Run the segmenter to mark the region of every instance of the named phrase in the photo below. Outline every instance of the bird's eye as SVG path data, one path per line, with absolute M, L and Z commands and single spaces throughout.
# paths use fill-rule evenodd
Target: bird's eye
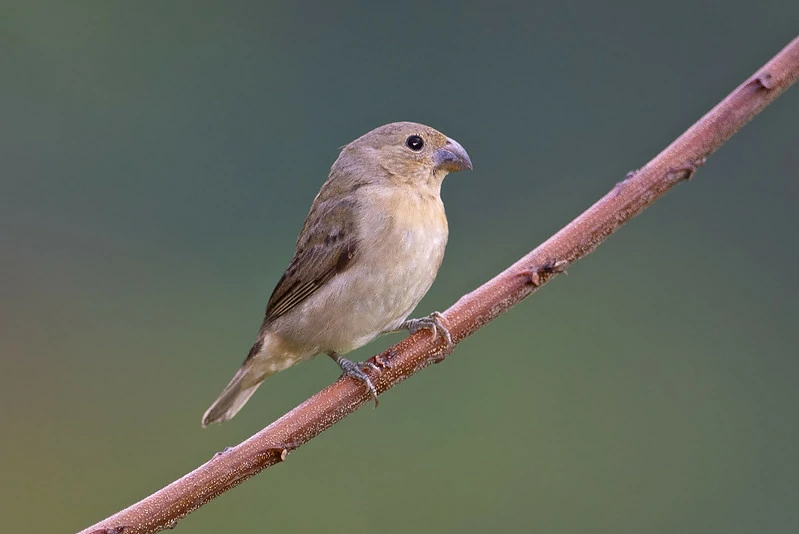
M 417 135 L 410 135 L 406 140 L 406 146 L 412 150 L 417 152 L 421 150 L 424 145 L 424 141 L 421 136 Z

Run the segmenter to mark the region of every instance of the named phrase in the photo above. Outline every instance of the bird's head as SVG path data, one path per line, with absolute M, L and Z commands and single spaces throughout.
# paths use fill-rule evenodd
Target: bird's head
M 450 172 L 472 169 L 472 163 L 465 149 L 456 141 L 428 126 L 410 122 L 396 122 L 379 127 L 367 133 L 344 147 L 334 167 L 365 166 L 373 172 L 390 179 L 415 185 L 427 185 L 438 188 L 446 175 Z

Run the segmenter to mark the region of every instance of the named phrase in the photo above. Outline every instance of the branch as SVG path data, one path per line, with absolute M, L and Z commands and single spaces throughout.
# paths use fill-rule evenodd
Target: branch
M 612 233 L 675 185 L 690 178 L 712 153 L 799 78 L 799 36 L 644 167 L 630 173 L 599 201 L 541 245 L 491 280 L 460 299 L 442 315 L 456 344 L 528 296 L 575 261 L 590 253 Z M 204 465 L 141 501 L 85 530 L 79 534 L 128 534 L 153 533 L 174 526 L 178 520 L 257 473 L 284 460 L 294 450 L 371 400 L 370 392 L 362 383 L 343 377 L 239 445 L 216 455 Z M 384 392 L 430 364 L 442 361 L 451 350 L 441 338 L 435 339 L 426 332 L 419 332 L 371 359 L 380 371 L 370 371 L 370 376 L 379 393 Z

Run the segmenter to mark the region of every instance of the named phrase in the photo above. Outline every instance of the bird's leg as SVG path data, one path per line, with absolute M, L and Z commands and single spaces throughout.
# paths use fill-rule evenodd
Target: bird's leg
M 375 401 L 375 408 L 378 404 L 378 396 L 376 388 L 368 375 L 364 372 L 362 368 L 369 368 L 380 372 L 379 366 L 369 362 L 362 362 L 356 363 L 340 356 L 334 352 L 329 352 L 328 354 L 340 367 L 344 375 L 351 377 L 364 383 L 369 389 Z
M 412 334 L 424 329 L 432 331 L 434 341 L 439 334 L 446 340 L 448 347 L 452 347 L 453 343 L 451 335 L 448 329 L 443 325 L 443 315 L 438 312 L 433 312 L 428 316 L 415 319 L 406 319 L 397 330 L 407 330 Z

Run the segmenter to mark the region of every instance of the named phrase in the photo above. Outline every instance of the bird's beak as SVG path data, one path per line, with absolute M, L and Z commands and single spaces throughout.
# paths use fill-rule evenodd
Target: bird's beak
M 437 149 L 434 155 L 434 159 L 436 168 L 451 172 L 472 169 L 472 163 L 465 149 L 455 140 L 448 138 L 448 142 L 444 147 Z

